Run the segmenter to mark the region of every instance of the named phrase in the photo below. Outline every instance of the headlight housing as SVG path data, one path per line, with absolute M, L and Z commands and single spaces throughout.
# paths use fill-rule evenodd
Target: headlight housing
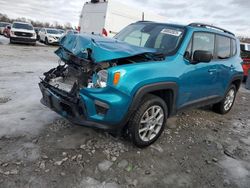
M 108 76 L 108 71 L 106 70 L 100 70 L 97 74 L 97 85 L 101 88 L 103 88 L 107 86 Z

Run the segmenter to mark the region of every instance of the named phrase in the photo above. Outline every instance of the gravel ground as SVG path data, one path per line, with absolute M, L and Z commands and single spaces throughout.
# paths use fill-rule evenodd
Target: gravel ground
M 0 187 L 56 187 L 60 188 L 69 187 L 81 187 L 85 188 L 92 187 L 137 187 L 141 188 L 150 187 L 195 187 L 200 188 L 212 187 L 249 188 L 250 182 L 250 92 L 242 86 L 238 94 L 234 108 L 229 114 L 222 116 L 214 113 L 208 108 L 186 111 L 171 119 L 168 127 L 158 141 L 153 145 L 145 149 L 134 148 L 129 141 L 122 138 L 115 138 L 105 132 L 90 129 L 71 124 L 40 104 L 41 95 L 37 85 L 40 75 L 45 71 L 56 65 L 57 59 L 53 52 L 56 48 L 39 45 L 35 46 L 19 45 L 9 45 L 7 40 L 0 36 L 0 175 Z

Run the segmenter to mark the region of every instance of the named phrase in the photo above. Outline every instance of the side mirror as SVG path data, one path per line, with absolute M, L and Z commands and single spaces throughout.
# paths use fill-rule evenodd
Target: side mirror
M 194 53 L 193 58 L 194 63 L 198 63 L 203 62 L 207 63 L 211 61 L 213 57 L 212 53 L 209 51 L 200 50 L 196 50 Z

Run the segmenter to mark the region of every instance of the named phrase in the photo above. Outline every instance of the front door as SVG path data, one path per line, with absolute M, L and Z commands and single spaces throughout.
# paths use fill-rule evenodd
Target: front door
M 214 55 L 215 40 L 215 36 L 213 33 L 201 32 L 194 32 L 192 39 L 187 50 L 188 56 L 183 59 L 186 68 L 184 73 L 180 79 L 180 84 L 178 100 L 178 107 L 180 108 L 193 103 L 198 103 L 204 101 L 208 99 L 215 98 L 217 97 L 217 92 L 219 85 L 217 84 L 218 78 L 218 67 L 216 60 L 213 60 L 207 63 L 205 62 L 200 62 L 196 64 L 192 63 L 194 51 L 199 50 L 210 51 Z

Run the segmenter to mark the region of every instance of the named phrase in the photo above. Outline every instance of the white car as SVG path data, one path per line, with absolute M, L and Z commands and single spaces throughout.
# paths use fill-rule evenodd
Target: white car
M 10 25 L 10 23 L 4 22 L 0 22 L 0 34 L 3 35 L 4 33 L 3 32 L 6 26 L 9 25 Z
M 42 28 L 39 32 L 40 43 L 41 42 L 43 42 L 48 45 L 49 44 L 58 44 L 60 40 L 63 35 L 62 32 L 61 33 L 58 29 L 50 28 Z
M 10 43 L 26 43 L 35 45 L 36 43 L 36 34 L 32 25 L 28 23 L 20 22 L 13 22 L 12 26 L 10 30 Z

